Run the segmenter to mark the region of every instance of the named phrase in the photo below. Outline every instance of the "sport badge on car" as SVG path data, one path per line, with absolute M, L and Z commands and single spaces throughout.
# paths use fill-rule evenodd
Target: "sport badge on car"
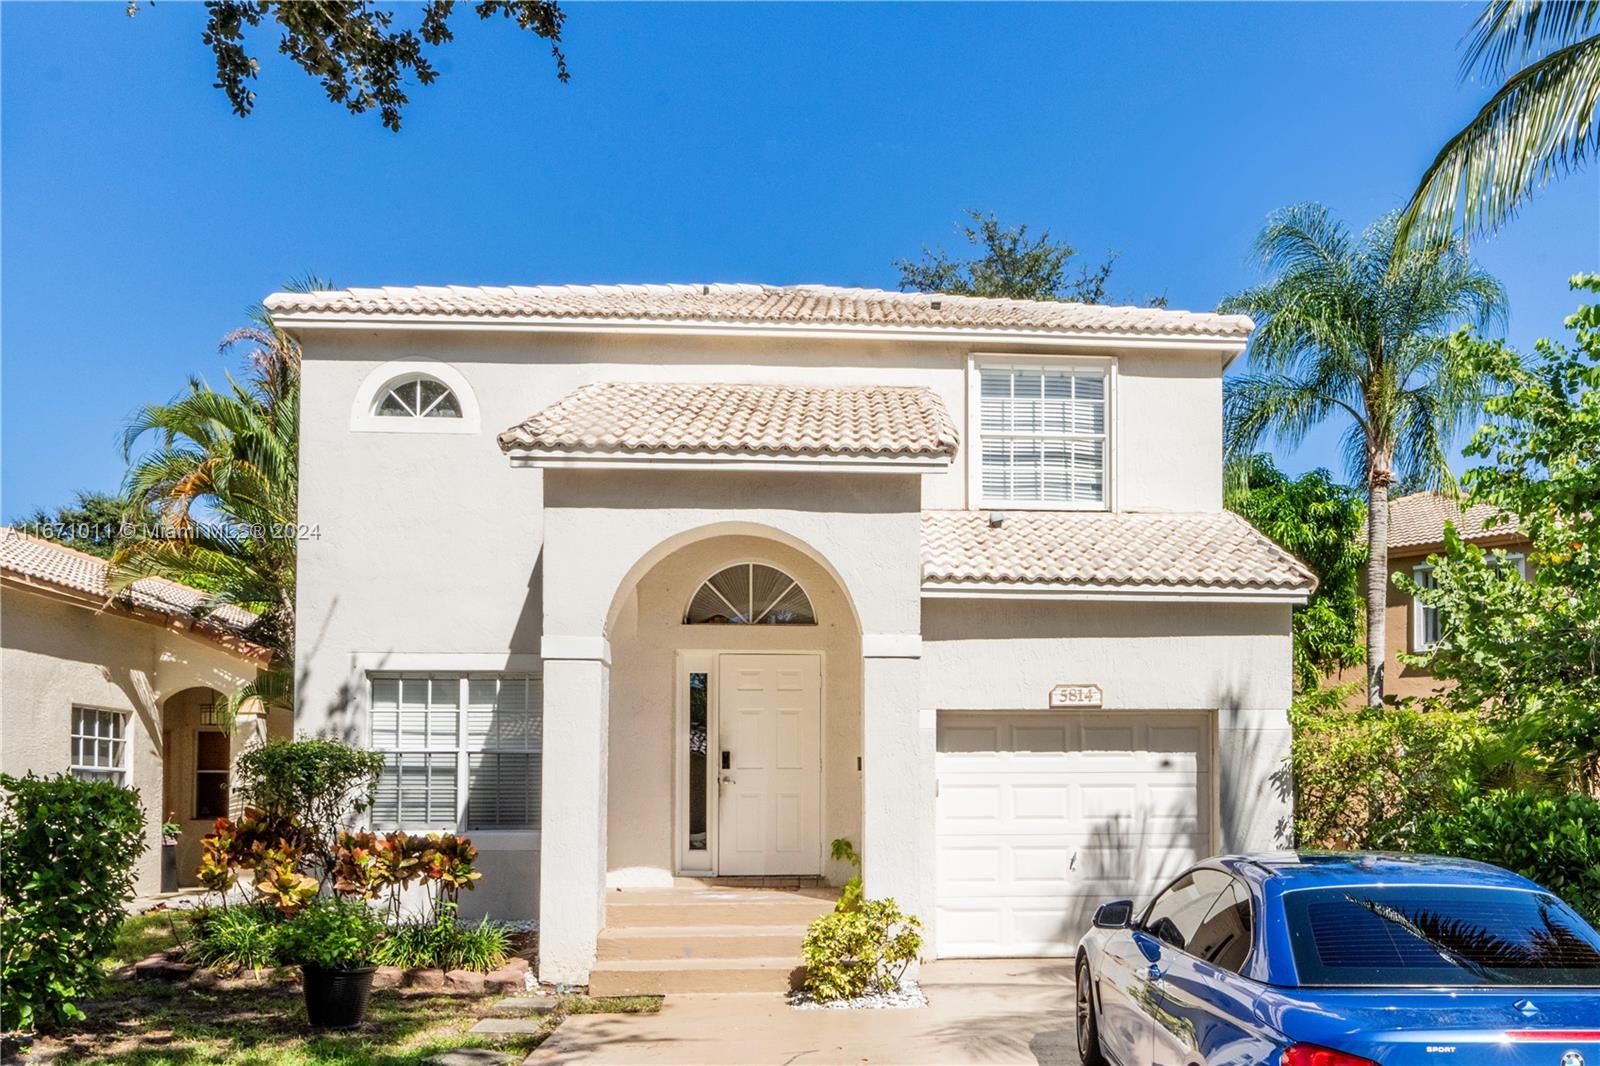
M 1575 1049 L 1571 1049 L 1563 1053 L 1561 1057 L 1559 1066 L 1584 1066 L 1585 1060 L 1581 1052 Z

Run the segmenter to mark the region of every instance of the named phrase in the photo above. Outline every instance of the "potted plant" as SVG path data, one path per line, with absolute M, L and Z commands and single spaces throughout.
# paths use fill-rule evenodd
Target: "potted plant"
M 161 826 L 162 845 L 161 849 L 160 890 L 164 893 L 176 892 L 178 888 L 178 867 L 177 844 L 182 831 L 181 825 L 175 821 L 169 820 L 163 822 Z
M 384 931 L 382 922 L 364 901 L 325 896 L 298 910 L 283 927 L 279 939 L 281 960 L 301 966 L 303 991 L 310 1026 L 320 1029 L 352 1029 L 362 1022 L 377 967 L 371 962 L 374 950 Z

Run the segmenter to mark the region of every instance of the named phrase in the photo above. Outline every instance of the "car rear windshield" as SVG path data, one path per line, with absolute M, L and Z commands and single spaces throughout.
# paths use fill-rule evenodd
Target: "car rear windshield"
M 1600 985 L 1600 936 L 1564 904 L 1549 894 L 1527 890 L 1437 886 L 1348 886 L 1287 891 L 1282 898 L 1300 985 L 1409 986 Z

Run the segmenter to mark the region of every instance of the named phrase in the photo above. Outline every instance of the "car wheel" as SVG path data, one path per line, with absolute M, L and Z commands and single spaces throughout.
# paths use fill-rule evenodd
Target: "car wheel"
M 1080 958 L 1076 970 L 1076 1030 L 1079 1056 L 1083 1066 L 1104 1066 L 1107 1061 L 1101 1050 L 1098 1029 L 1098 1020 L 1092 992 L 1092 980 L 1087 960 Z

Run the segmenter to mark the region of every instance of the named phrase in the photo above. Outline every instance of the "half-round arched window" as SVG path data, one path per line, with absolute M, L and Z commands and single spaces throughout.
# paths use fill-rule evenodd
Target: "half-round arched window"
M 426 375 L 411 375 L 393 382 L 381 391 L 374 409 L 374 414 L 380 417 L 407 418 L 462 418 L 462 410 L 460 402 L 450 387 L 433 377 Z
M 684 618 L 685 624 L 743 624 L 804 625 L 815 624 L 816 620 L 812 605 L 806 593 L 794 579 L 776 568 L 758 563 L 741 563 L 721 570 L 703 584 L 691 600 Z

